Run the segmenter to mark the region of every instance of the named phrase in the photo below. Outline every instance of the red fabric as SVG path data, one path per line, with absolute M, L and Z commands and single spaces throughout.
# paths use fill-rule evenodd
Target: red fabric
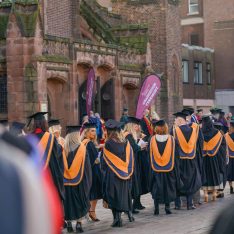
M 152 137 L 153 133 L 153 129 L 151 123 L 148 118 L 144 116 L 144 118 L 143 118 L 147 126 L 148 131 Z
M 36 128 L 34 132 L 34 134 L 36 134 L 43 133 L 42 129 L 38 128 Z
M 43 179 L 44 190 L 47 196 L 48 202 L 49 210 L 51 217 L 51 234 L 61 234 L 61 228 L 63 225 L 63 215 L 61 202 L 58 194 L 53 182 L 49 171 L 47 170 L 42 171 L 43 175 L 42 177 Z

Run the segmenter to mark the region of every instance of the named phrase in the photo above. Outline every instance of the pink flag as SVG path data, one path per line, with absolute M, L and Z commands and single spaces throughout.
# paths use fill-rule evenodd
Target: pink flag
M 145 78 L 141 88 L 137 106 L 136 117 L 137 118 L 141 119 L 143 117 L 144 111 L 148 108 L 149 108 L 157 94 L 159 93 L 161 87 L 161 83 L 160 79 L 157 75 L 151 74 L 153 75 L 150 75 Z
M 92 108 L 92 104 L 94 88 L 95 80 L 95 73 L 93 68 L 92 68 L 89 70 L 87 83 L 86 96 L 86 107 L 87 115 L 89 115 Z

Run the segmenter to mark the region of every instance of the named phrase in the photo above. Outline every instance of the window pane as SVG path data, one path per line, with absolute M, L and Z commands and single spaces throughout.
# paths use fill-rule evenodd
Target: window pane
M 0 76 L 0 113 L 7 113 L 7 79 L 5 74 L 4 76 Z
M 199 84 L 202 84 L 203 82 L 203 80 L 202 77 L 203 79 L 202 74 L 202 63 L 199 63 Z
M 182 72 L 183 77 L 183 81 L 184 83 L 188 83 L 189 81 L 189 66 L 188 61 L 184 61 L 182 62 L 183 68 L 183 74 Z
M 190 4 L 198 4 L 198 0 L 190 0 Z

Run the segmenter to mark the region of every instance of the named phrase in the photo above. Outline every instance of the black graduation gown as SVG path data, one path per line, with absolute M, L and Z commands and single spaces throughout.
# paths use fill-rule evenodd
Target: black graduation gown
M 143 195 L 149 193 L 150 189 L 150 186 L 149 181 L 150 183 L 149 176 L 151 175 L 150 166 L 150 158 L 149 151 L 146 149 L 138 152 L 137 156 L 137 160 L 139 165 L 139 173 L 140 187 L 139 185 L 140 191 L 140 195 Z M 145 141 L 147 141 L 146 137 L 144 140 Z
M 87 145 L 88 156 L 92 170 L 92 185 L 90 193 L 90 198 L 91 202 L 93 200 L 102 199 L 102 177 L 101 173 L 100 164 L 95 164 L 95 161 L 98 157 L 98 152 L 93 142 L 91 141 L 89 141 L 89 142 Z
M 179 190 L 182 186 L 182 183 L 180 179 L 179 163 L 179 159 L 178 154 L 179 156 L 178 147 L 179 147 L 177 143 L 176 142 L 175 149 L 175 159 L 174 168 L 172 171 L 168 172 L 155 172 L 154 170 L 150 170 L 152 171 L 151 184 L 151 191 L 152 197 L 157 203 L 162 204 L 169 203 L 175 200 L 176 197 Z M 158 148 L 161 155 L 163 154 L 166 144 L 168 140 L 164 141 L 166 142 L 159 142 L 157 141 Z
M 225 173 L 226 165 L 225 167 L 226 155 L 226 145 L 224 137 L 218 151 L 216 155 L 212 156 L 213 157 L 207 156 L 203 157 L 203 166 L 205 174 L 206 181 L 203 184 L 204 187 L 209 187 L 218 186 L 222 183 L 223 183 L 226 177 Z M 208 132 L 203 132 L 204 139 L 207 143 L 210 140 L 217 134 L 218 130 L 217 130 L 213 128 Z
M 131 194 L 132 186 L 131 178 L 126 180 L 120 179 L 110 168 L 106 163 L 104 159 L 102 157 L 101 161 L 101 165 L 103 173 L 103 200 L 107 203 L 109 208 L 111 209 L 115 209 L 122 212 L 127 212 L 132 210 L 132 198 Z M 121 159 L 122 160 L 126 161 L 126 143 L 118 143 L 110 139 L 105 144 L 105 148 L 117 156 L 118 155 Z
M 227 180 L 230 181 L 234 181 L 234 158 L 230 158 L 229 156 L 229 162 L 227 168 Z M 234 134 L 233 132 L 230 136 L 232 139 L 233 141 L 234 139 Z
M 63 168 L 61 168 L 61 162 L 62 158 L 61 151 L 59 151 L 59 147 L 56 138 L 54 138 L 53 148 L 52 149 L 51 156 L 48 167 L 50 170 L 52 177 L 54 183 L 56 187 L 61 200 L 65 201 L 65 193 L 63 179 Z M 43 137 L 44 133 L 39 133 L 37 134 L 34 135 L 40 140 Z
M 142 118 L 140 124 L 142 132 L 146 135 L 146 140 L 148 141 L 150 137 L 150 133 L 147 126 L 146 122 L 145 122 L 144 118 Z
M 181 159 L 179 160 L 180 172 L 180 177 L 182 181 L 183 185 L 184 186 L 180 188 L 179 195 L 191 195 L 198 191 L 201 187 L 202 185 L 202 181 L 201 177 L 203 173 L 202 170 L 202 158 L 203 140 L 203 136 L 200 129 L 199 129 L 199 133 L 196 150 L 196 155 L 194 159 Z M 188 125 L 184 125 L 180 126 L 180 128 L 183 133 L 185 138 L 188 142 L 192 133 L 192 128 Z
M 126 137 L 126 138 L 129 142 L 133 150 L 134 154 L 134 172 L 132 176 L 132 198 L 135 199 L 140 196 L 141 192 L 141 187 L 140 172 L 139 161 L 138 154 L 141 150 L 140 146 L 138 146 L 133 137 L 131 134 L 128 134 Z
M 92 184 L 92 172 L 90 163 L 88 159 L 88 152 L 86 152 L 86 156 L 84 168 L 84 173 L 82 181 L 76 186 L 65 186 L 65 191 L 66 199 L 64 203 L 65 216 L 65 220 L 76 220 L 85 216 L 88 212 L 90 208 L 90 198 L 89 200 L 91 186 Z M 72 163 L 77 152 L 78 148 L 73 151 L 70 152 L 67 158 L 68 166 L 69 167 L 70 167 Z

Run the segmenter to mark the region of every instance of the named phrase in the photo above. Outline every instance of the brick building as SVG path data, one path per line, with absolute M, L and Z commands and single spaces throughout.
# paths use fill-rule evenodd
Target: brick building
M 234 78 L 233 74 L 234 58 L 234 1 L 232 0 L 189 0 L 183 0 L 181 3 L 180 9 L 182 33 L 182 43 L 194 46 L 209 48 L 214 51 L 214 60 L 215 62 L 213 67 L 210 68 L 215 70 L 211 74 L 211 80 L 216 81 L 211 84 L 215 85 L 214 89 L 211 85 L 210 90 L 214 90 L 214 94 L 215 105 L 223 108 L 226 112 L 231 111 L 234 115 Z M 210 103 L 210 92 L 204 94 L 208 100 L 207 104 Z M 199 95 L 194 97 L 194 99 L 199 98 L 200 94 L 196 93 Z M 189 98 L 185 92 L 184 98 Z M 207 70 L 207 68 L 203 66 L 203 70 Z M 203 86 L 208 86 L 205 82 Z
M 129 107 L 130 113 L 134 115 L 140 86 L 144 75 L 152 71 L 162 75 L 162 88 L 160 94 L 155 102 L 154 106 L 162 117 L 171 120 L 173 112 L 182 107 L 181 57 L 180 24 L 179 11 L 177 1 L 165 0 L 139 0 L 135 1 L 127 0 L 116 1 L 100 0 L 15 0 L 12 4 L 11 0 L 2 0 L 0 4 L 0 118 L 7 118 L 11 121 L 15 120 L 24 121 L 32 112 L 49 110 L 51 117 L 62 118 L 62 124 L 77 124 L 85 112 L 85 94 L 87 75 L 90 68 L 94 68 L 96 76 L 96 88 L 93 109 L 101 113 L 104 118 L 120 118 L 123 107 Z

